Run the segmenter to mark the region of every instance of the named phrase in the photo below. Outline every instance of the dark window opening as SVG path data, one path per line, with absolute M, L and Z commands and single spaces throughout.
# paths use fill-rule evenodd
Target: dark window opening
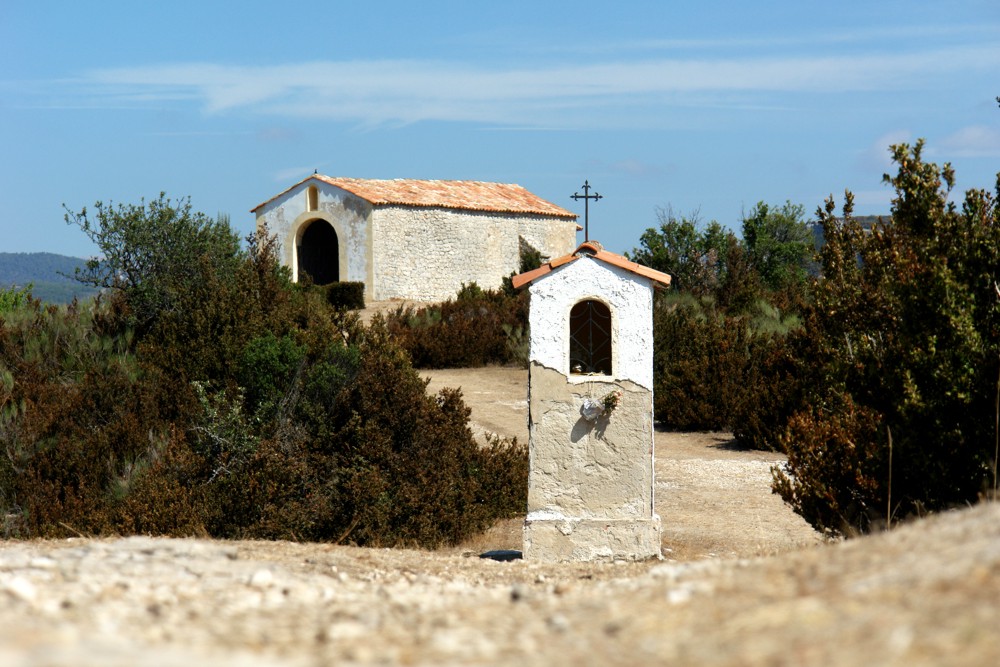
M 339 244 L 336 232 L 330 224 L 321 220 L 310 222 L 303 233 L 298 248 L 298 273 L 300 277 L 304 274 L 309 275 L 315 284 L 320 285 L 330 284 L 339 280 Z
M 608 306 L 596 300 L 585 300 L 575 304 L 570 313 L 570 374 L 591 374 L 612 375 L 612 339 L 611 313 Z

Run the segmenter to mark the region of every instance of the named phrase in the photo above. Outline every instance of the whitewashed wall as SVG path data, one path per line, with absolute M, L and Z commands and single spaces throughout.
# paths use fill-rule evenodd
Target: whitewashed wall
M 293 278 L 297 280 L 296 240 L 307 223 L 313 220 L 322 219 L 332 224 L 337 234 L 340 253 L 340 280 L 365 282 L 366 286 L 366 297 L 370 298 L 371 273 L 369 219 L 372 207 L 365 201 L 347 192 L 319 181 L 307 181 L 262 206 L 257 212 L 257 225 L 267 224 L 269 233 L 277 237 L 281 262 L 293 270 Z M 318 205 L 316 211 L 307 211 L 307 193 L 310 185 L 316 185 L 318 192 Z
M 571 376 L 569 370 L 569 322 L 571 308 L 581 300 L 594 298 L 610 306 L 612 316 L 613 378 L 620 380 L 629 380 L 651 391 L 653 386 L 652 281 L 615 266 L 585 256 L 560 267 L 534 281 L 529 288 L 531 301 L 529 318 L 531 333 L 529 357 L 531 361 L 558 371 L 573 380 L 584 381 L 593 380 L 588 376 Z

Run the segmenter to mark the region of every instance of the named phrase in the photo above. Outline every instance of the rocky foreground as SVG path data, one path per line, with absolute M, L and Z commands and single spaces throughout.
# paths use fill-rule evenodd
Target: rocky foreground
M 154 665 L 504 664 L 841 665 L 990 665 L 1000 656 L 1000 505 L 992 504 L 937 516 L 884 534 L 762 559 L 557 565 L 482 560 L 474 555 L 279 543 L 136 538 L 103 540 L 0 542 L 0 664 L 8 667 Z

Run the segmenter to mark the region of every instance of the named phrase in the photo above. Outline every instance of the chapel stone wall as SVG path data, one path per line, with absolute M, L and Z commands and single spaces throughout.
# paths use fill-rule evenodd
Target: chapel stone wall
M 520 270 L 520 237 L 547 257 L 557 257 L 571 252 L 575 244 L 576 220 L 530 215 L 521 215 L 423 207 L 386 206 L 375 209 L 372 214 L 372 248 L 374 288 L 371 298 L 375 300 L 402 298 L 420 301 L 441 301 L 454 296 L 463 283 L 475 282 L 484 289 L 500 287 L 503 278 Z

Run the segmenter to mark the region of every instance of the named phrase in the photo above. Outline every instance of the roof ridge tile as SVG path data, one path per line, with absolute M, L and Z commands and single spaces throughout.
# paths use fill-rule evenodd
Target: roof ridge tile
M 295 188 L 312 179 L 337 187 L 365 200 L 375 206 L 393 205 L 402 206 L 445 208 L 490 212 L 532 214 L 575 219 L 577 215 L 532 193 L 521 185 L 469 180 L 379 179 L 363 179 L 347 177 L 332 177 L 321 174 L 313 174 L 254 208 L 253 212 Z
M 659 286 L 668 287 L 671 283 L 672 279 L 670 275 L 632 261 L 621 255 L 603 249 L 602 245 L 598 241 L 589 240 L 580 245 L 573 253 L 553 259 L 536 269 L 512 277 L 512 285 L 515 289 L 519 289 L 563 265 L 584 257 L 588 257 L 617 267 L 651 280 Z

